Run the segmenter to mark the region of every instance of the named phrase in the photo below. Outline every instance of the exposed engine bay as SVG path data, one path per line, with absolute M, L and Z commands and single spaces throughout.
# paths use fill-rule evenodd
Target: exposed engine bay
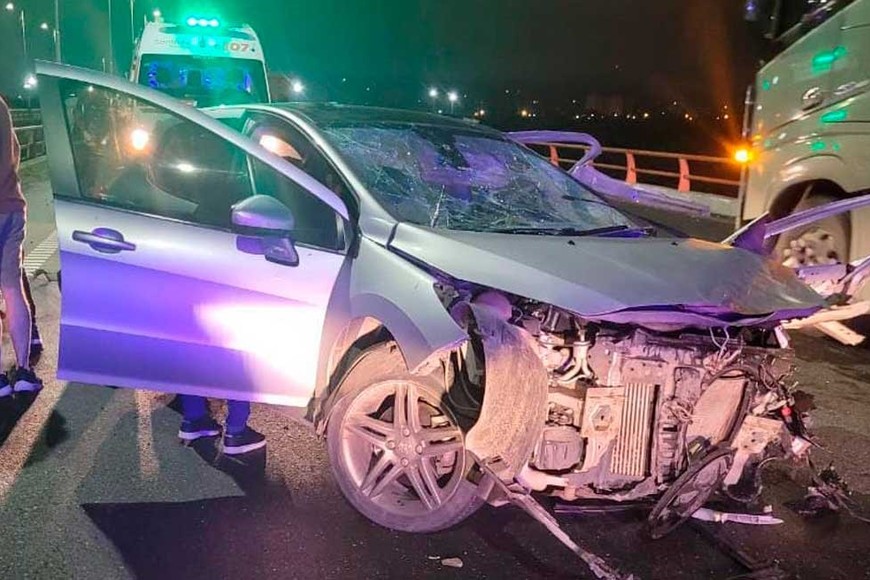
M 510 326 L 528 341 L 547 377 L 546 415 L 536 435 L 530 456 L 515 479 L 528 489 L 544 492 L 567 501 L 582 499 L 634 500 L 660 495 L 674 485 L 686 471 L 713 456 L 722 457 L 714 482 L 687 505 L 660 506 L 666 523 L 684 520 L 720 487 L 736 499 L 748 501 L 758 494 L 757 468 L 772 457 L 804 456 L 811 445 L 806 431 L 810 402 L 789 387 L 793 356 L 783 330 L 775 328 L 649 330 L 638 326 L 597 323 L 555 307 L 486 290 L 470 299 L 479 320 L 484 312 Z M 462 381 L 452 380 L 451 400 L 461 413 L 472 416 L 489 392 L 487 354 L 483 345 L 472 342 L 453 367 Z

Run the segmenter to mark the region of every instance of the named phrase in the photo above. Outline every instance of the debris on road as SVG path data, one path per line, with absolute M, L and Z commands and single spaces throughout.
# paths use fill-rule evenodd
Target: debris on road
M 453 557 L 455 558 L 446 558 L 441 560 L 441 563 L 443 566 L 455 568 L 462 568 L 464 564 L 460 558 Z
M 783 520 L 776 518 L 769 514 L 758 514 L 736 513 L 723 512 L 702 507 L 695 511 L 692 515 L 693 518 L 699 520 L 719 523 L 732 522 L 753 525 L 775 525 L 784 523 Z

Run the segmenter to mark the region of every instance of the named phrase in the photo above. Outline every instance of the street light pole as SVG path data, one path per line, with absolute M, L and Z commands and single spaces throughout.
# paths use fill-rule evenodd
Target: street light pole
M 61 33 L 60 28 L 61 24 L 60 17 L 60 9 L 59 4 L 60 0 L 54 0 L 54 16 L 55 24 L 53 34 L 55 49 L 55 58 L 56 62 L 60 63 L 62 62 L 61 41 Z
M 20 25 L 21 29 L 22 39 L 23 54 L 25 63 L 29 62 L 28 61 L 28 55 L 26 33 L 25 16 L 25 12 L 23 8 L 20 11 Z
M 107 0 L 108 12 L 108 32 L 109 52 L 108 65 L 110 74 L 114 74 L 114 51 L 112 27 L 113 18 L 112 13 L 112 0 Z
M 130 18 L 131 40 L 131 46 L 135 41 L 135 33 L 134 14 L 135 0 L 130 0 Z

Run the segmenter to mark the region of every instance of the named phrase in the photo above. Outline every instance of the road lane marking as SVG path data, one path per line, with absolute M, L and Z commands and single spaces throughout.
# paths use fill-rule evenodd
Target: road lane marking
M 55 231 L 48 236 L 27 254 L 23 262 L 23 268 L 28 276 L 33 276 L 36 271 L 43 267 L 58 249 L 58 241 L 57 232 Z
M 137 430 L 137 443 L 139 454 L 139 468 L 143 480 L 150 480 L 156 477 L 161 469 L 154 448 L 154 442 L 152 425 L 153 393 L 138 389 L 134 391 L 136 404 L 138 429 Z

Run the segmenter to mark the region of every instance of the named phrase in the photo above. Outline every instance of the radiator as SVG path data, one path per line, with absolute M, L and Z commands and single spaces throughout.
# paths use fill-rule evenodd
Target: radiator
M 656 389 L 656 385 L 650 384 L 630 383 L 625 386 L 624 402 L 620 429 L 611 462 L 611 472 L 618 475 L 642 478 L 647 474 L 651 449 L 650 441 Z

